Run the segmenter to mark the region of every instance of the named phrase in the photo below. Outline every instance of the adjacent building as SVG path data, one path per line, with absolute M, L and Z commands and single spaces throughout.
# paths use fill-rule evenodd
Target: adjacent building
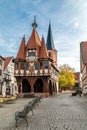
M 4 60 L 5 58 L 4 65 L 4 73 L 3 71 L 4 79 L 4 85 L 6 85 L 6 95 L 14 95 L 18 93 L 17 90 L 18 92 L 17 84 L 16 80 L 14 76 L 14 68 L 13 57 L 5 57 Z
M 51 95 L 55 93 L 57 93 L 58 89 L 58 72 L 57 55 L 57 51 L 55 48 L 52 33 L 51 26 L 50 22 L 49 24 L 47 40 L 47 43 L 45 43 L 45 40 L 43 35 L 41 39 L 40 38 L 36 29 L 37 27 L 36 19 L 34 17 L 34 21 L 32 24 L 33 29 L 31 35 L 29 39 L 26 44 L 25 35 L 23 38 L 20 45 L 16 58 L 13 59 L 15 65 L 14 74 L 17 81 L 18 89 L 19 96 L 20 95 L 25 95 L 27 94 L 32 95 L 30 94 L 36 95 L 40 95 L 47 96 Z
M 4 65 L 4 59 L 0 54 L 0 95 L 2 95 L 2 90 L 3 78 Z
M 14 68 L 13 57 L 6 57 L 4 58 L 0 56 L 0 95 L 2 95 L 4 97 L 8 95 L 16 95 L 18 92 L 16 80 L 14 76 Z
M 77 88 L 80 84 L 80 72 L 75 72 L 74 76 L 75 74 L 75 79 L 77 86 Z
M 80 85 L 83 89 L 83 87 L 87 86 L 87 41 L 83 41 L 85 42 L 81 42 L 80 45 L 80 74 L 81 72 L 80 77 Z

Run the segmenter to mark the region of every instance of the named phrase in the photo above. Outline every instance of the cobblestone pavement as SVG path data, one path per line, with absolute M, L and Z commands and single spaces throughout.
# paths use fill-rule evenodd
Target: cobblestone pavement
M 18 128 L 15 128 L 15 126 L 14 113 L 19 110 L 22 110 L 25 104 L 26 104 L 30 101 L 28 100 L 33 100 L 30 98 L 21 99 L 17 100 L 14 104 L 5 104 L 0 107 L 0 130 L 87 130 L 87 97 L 83 96 L 81 97 L 77 96 L 73 96 L 73 98 L 70 93 L 68 94 L 62 94 L 47 98 L 43 98 L 42 102 L 34 109 L 34 115 L 33 117 L 31 113 L 29 113 L 28 118 L 28 122 L 29 126 L 27 128 L 24 120 L 18 123 Z

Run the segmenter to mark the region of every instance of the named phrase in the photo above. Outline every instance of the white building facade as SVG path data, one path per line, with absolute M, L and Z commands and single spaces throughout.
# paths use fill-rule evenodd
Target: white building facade
M 1 90 L 3 98 L 4 97 L 8 95 L 12 95 L 12 96 L 17 94 L 18 91 L 17 86 L 16 80 L 14 76 L 14 63 L 12 62 L 13 58 L 14 57 L 8 57 L 4 58 L 4 66 L 3 73 L 3 77 L 2 82 L 3 80 L 2 85 L 2 89 Z
M 2 90 L 3 78 L 4 65 L 4 59 L 1 55 L 0 57 L 0 96 L 2 94 Z

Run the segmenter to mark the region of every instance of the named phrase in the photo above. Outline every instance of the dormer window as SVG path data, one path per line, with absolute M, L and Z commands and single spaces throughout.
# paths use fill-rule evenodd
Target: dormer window
M 51 52 L 48 53 L 49 57 L 51 57 Z

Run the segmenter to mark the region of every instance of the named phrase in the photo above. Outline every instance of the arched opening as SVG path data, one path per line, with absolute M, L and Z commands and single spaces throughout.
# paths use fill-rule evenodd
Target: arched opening
M 31 87 L 27 79 L 23 79 L 22 84 L 22 92 L 24 93 L 31 92 Z
M 57 87 L 55 82 L 55 92 L 57 92 Z
M 43 92 L 43 83 L 42 79 L 37 79 L 34 85 L 34 92 L 40 93 L 38 92 Z
M 55 92 L 55 86 L 53 81 L 53 92 Z
M 52 85 L 52 83 L 50 79 L 49 86 L 49 94 L 53 94 Z

